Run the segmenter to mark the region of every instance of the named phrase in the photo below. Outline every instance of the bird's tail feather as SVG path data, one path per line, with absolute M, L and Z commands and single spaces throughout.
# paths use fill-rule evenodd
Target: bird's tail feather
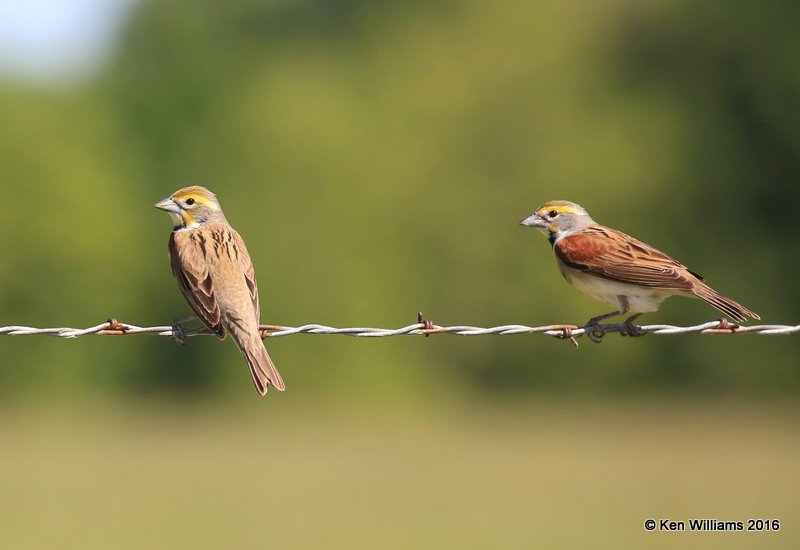
M 748 316 L 756 320 L 760 319 L 760 316 L 731 299 L 720 294 L 706 284 L 698 285 L 693 289 L 693 294 L 699 298 L 705 301 L 738 323 L 742 323 L 746 322 Z
M 285 391 L 285 385 L 281 377 L 262 342 L 259 340 L 250 346 L 242 347 L 241 350 L 248 364 L 255 387 L 258 393 L 262 396 L 266 394 L 270 385 L 281 391 Z

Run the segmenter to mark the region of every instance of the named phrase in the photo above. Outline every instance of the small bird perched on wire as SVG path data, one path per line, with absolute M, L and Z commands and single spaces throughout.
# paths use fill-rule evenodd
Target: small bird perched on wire
M 242 238 L 229 224 L 214 194 L 201 186 L 190 186 L 179 190 L 154 206 L 169 213 L 174 225 L 169 241 L 169 252 L 173 274 L 184 297 L 196 315 L 221 340 L 229 333 L 246 360 L 257 392 L 265 396 L 270 385 L 283 392 L 285 386 L 262 341 L 259 330 L 260 317 L 259 296 L 253 266 Z
M 546 235 L 553 248 L 558 266 L 563 276 L 577 289 L 588 296 L 617 308 L 614 312 L 594 317 L 587 322 L 586 327 L 598 327 L 601 320 L 633 312 L 625 321 L 629 335 L 638 335 L 641 331 L 632 323 L 640 314 L 656 311 L 666 298 L 675 295 L 697 298 L 705 301 L 735 321 L 742 324 L 748 316 L 760 320 L 759 315 L 717 292 L 705 283 L 703 278 L 666 254 L 617 230 L 596 223 L 583 207 L 575 203 L 560 200 L 545 203 L 532 214 L 519 223 L 524 226 L 536 228 Z

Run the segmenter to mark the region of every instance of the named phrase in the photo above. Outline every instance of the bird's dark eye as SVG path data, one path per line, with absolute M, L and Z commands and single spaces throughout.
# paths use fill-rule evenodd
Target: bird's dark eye
M 556 210 L 552 210 L 547 213 L 548 217 L 552 219 L 556 218 L 558 216 L 558 212 Z
M 194 198 L 189 198 L 187 199 L 186 199 L 185 203 L 190 206 L 196 203 Z

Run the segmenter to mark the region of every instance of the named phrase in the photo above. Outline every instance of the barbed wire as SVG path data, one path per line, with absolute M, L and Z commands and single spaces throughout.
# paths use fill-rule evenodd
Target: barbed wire
M 394 329 L 367 327 L 353 327 L 339 328 L 318 324 L 307 324 L 297 327 L 277 325 L 260 325 L 262 338 L 274 338 L 299 334 L 338 335 L 375 338 L 408 335 L 418 335 L 449 334 L 463 336 L 539 334 L 569 340 L 577 346 L 576 338 L 584 335 L 595 341 L 610 333 L 632 336 L 651 334 L 659 335 L 696 333 L 703 334 L 733 334 L 786 335 L 800 332 L 800 325 L 762 325 L 740 326 L 721 319 L 691 326 L 680 326 L 661 324 L 628 326 L 624 322 L 580 327 L 573 325 L 555 325 L 532 326 L 513 324 L 490 327 L 480 327 L 468 325 L 440 326 L 424 319 L 420 312 L 417 323 Z M 88 328 L 37 328 L 25 326 L 10 326 L 0 327 L 0 336 L 22 336 L 45 335 L 71 339 L 91 335 L 118 336 L 144 334 L 170 337 L 181 343 L 188 337 L 212 334 L 205 326 L 183 327 L 183 320 L 170 325 L 143 327 L 120 322 L 112 318 L 105 322 Z

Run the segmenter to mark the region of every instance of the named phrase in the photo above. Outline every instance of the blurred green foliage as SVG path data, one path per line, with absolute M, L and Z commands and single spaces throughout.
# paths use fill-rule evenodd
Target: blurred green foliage
M 559 276 L 544 238 L 515 224 L 543 201 L 559 198 L 581 202 L 598 221 L 617 227 L 671 253 L 705 276 L 714 287 L 760 313 L 765 323 L 800 323 L 796 278 L 800 160 L 797 4 L 778 0 L 730 10 L 725 2 L 593 2 L 449 1 L 404 3 L 306 0 L 274 2 L 204 0 L 191 6 L 155 1 L 141 3 L 109 68 L 85 86 L 59 90 L 26 89 L 10 82 L 0 84 L 0 176 L 6 197 L 0 204 L 4 241 L 0 266 L 0 325 L 89 326 L 112 316 L 139 325 L 161 324 L 188 312 L 167 266 L 166 243 L 171 222 L 150 205 L 185 184 L 204 184 L 217 193 L 230 220 L 247 241 L 260 283 L 264 323 L 399 326 L 413 322 L 419 309 L 438 324 L 580 323 L 607 308 L 574 292 Z M 545 337 L 399 338 L 377 341 L 301 335 L 267 343 L 293 395 L 330 395 L 343 400 L 374 394 L 426 399 L 439 395 L 578 390 L 613 394 L 630 390 L 796 392 L 800 385 L 796 361 L 800 340 L 796 337 L 609 337 L 598 347 L 587 341 L 578 349 Z M 75 339 L 3 338 L 0 388 L 5 398 L 38 389 L 237 395 L 252 393 L 244 364 L 233 345 L 202 337 L 181 348 L 162 337 Z M 718 317 L 704 304 L 674 298 L 645 322 L 694 323 Z

